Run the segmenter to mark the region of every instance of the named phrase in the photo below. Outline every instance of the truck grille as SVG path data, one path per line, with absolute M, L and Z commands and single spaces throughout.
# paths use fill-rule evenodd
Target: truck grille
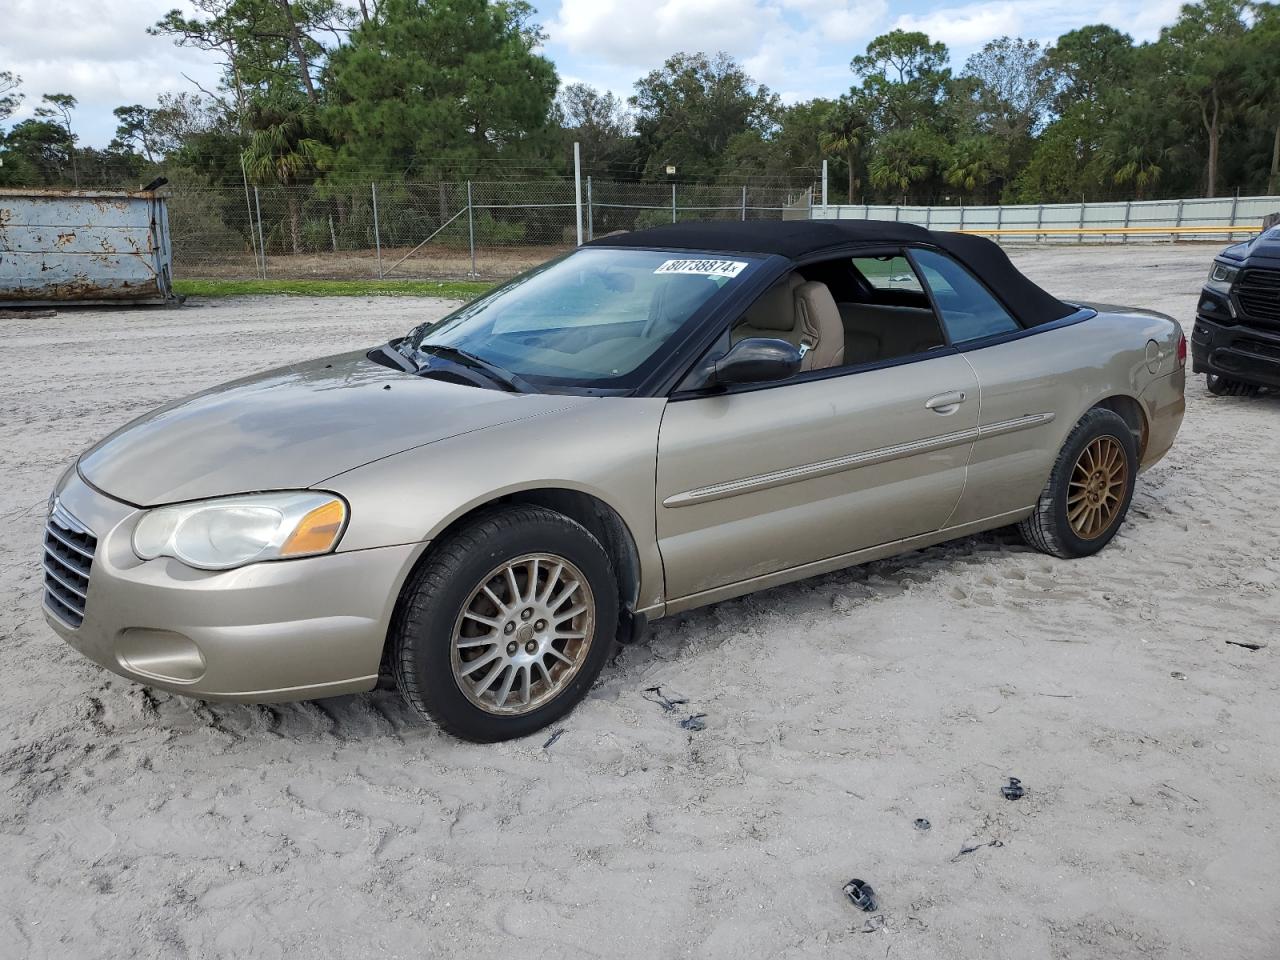
M 42 565 L 44 573 L 45 601 L 47 607 L 60 619 L 76 629 L 83 623 L 88 588 L 97 539 L 90 531 L 62 508 L 60 504 L 56 504 L 46 524 Z
M 1258 269 L 1246 269 L 1236 287 L 1236 291 L 1240 306 L 1245 314 L 1250 317 L 1276 322 L 1280 322 L 1280 270 Z

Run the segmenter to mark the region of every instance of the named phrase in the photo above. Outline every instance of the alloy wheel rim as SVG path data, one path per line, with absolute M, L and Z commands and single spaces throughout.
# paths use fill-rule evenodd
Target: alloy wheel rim
M 1106 533 L 1112 526 L 1119 515 L 1127 487 L 1129 467 L 1124 448 L 1114 436 L 1101 436 L 1090 442 L 1081 453 L 1074 467 L 1069 484 L 1067 502 L 1067 518 L 1073 532 L 1083 540 L 1094 540 Z
M 527 714 L 547 704 L 564 690 L 583 666 L 595 635 L 595 604 L 591 588 L 581 570 L 563 557 L 539 552 L 518 557 L 493 568 L 470 594 L 454 625 L 451 654 L 455 682 L 470 702 L 487 713 L 506 716 Z

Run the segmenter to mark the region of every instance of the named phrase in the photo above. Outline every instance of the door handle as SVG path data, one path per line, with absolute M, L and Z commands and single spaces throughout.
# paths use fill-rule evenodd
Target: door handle
M 966 394 L 962 391 L 954 391 L 934 396 L 926 402 L 925 407 L 940 415 L 949 415 L 955 412 L 966 399 Z

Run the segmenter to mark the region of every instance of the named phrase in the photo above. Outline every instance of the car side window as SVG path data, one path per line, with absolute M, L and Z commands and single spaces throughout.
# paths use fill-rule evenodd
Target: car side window
M 845 351 L 843 361 L 845 365 L 862 365 L 886 362 L 924 354 L 944 346 L 946 341 L 938 318 L 928 300 L 919 276 L 906 255 L 854 257 L 850 263 L 872 291 L 873 303 L 861 299 L 837 303 L 844 332 Z
M 958 344 L 1019 330 L 1021 326 L 969 271 L 952 259 L 936 251 L 920 249 L 913 251 L 912 255 L 936 303 L 952 342 Z
M 917 292 L 924 291 L 910 263 L 904 255 L 892 257 L 855 257 L 852 261 L 855 268 L 869 284 L 877 290 L 905 290 Z

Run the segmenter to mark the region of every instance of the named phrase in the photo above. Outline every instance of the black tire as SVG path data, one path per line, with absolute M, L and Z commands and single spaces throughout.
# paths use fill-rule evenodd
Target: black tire
M 1208 373 L 1206 377 L 1206 387 L 1209 392 L 1216 396 L 1251 397 L 1257 395 L 1259 388 L 1255 385 L 1228 378 L 1218 374 Z
M 1026 544 L 1040 551 L 1061 558 L 1079 558 L 1097 553 L 1114 537 L 1123 523 L 1131 502 L 1139 463 L 1136 442 L 1128 425 L 1117 413 L 1104 408 L 1094 408 L 1084 415 L 1067 437 L 1033 513 L 1017 526 Z M 1091 538 L 1080 537 L 1068 518 L 1068 498 L 1072 476 L 1083 453 L 1095 441 L 1108 436 L 1118 441 L 1127 463 L 1123 497 L 1104 531 Z
M 414 709 L 454 736 L 473 742 L 492 742 L 527 736 L 564 716 L 583 698 L 598 676 L 616 644 L 619 620 L 619 591 L 615 573 L 604 548 L 588 530 L 566 516 L 544 507 L 517 505 L 487 511 L 437 543 L 405 584 L 390 633 L 392 671 L 401 694 Z M 585 576 L 594 600 L 594 634 L 577 671 L 553 699 L 527 713 L 505 716 L 487 712 L 467 698 L 455 677 L 452 657 L 455 625 L 468 599 L 495 567 L 531 553 L 548 553 L 567 559 Z

